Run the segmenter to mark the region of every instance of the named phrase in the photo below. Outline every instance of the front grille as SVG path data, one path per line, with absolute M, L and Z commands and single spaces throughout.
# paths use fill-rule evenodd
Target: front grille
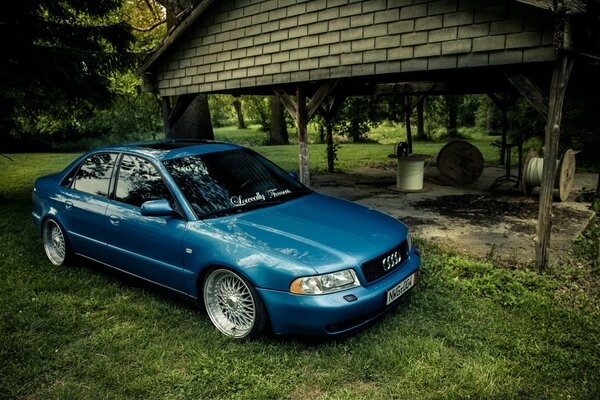
M 371 260 L 364 263 L 361 268 L 366 281 L 371 282 L 388 274 L 400 267 L 404 262 L 408 256 L 409 249 L 408 248 L 408 244 L 406 240 L 403 240 L 399 245 L 387 252 Z M 398 251 L 402 258 L 397 263 L 387 270 L 384 269 L 384 260 Z

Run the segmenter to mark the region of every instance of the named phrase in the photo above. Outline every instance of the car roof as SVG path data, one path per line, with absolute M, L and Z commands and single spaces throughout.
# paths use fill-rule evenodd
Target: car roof
M 167 139 L 165 140 L 142 142 L 104 147 L 94 152 L 105 151 L 112 151 L 125 152 L 153 157 L 161 161 L 183 157 L 238 149 L 244 149 L 244 147 L 229 143 L 216 141 L 192 139 Z

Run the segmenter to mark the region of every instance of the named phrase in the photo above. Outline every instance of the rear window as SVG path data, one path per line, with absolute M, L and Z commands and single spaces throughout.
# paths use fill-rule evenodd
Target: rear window
M 117 155 L 113 153 L 101 153 L 99 154 L 94 154 L 85 159 L 73 179 L 72 188 L 79 191 L 99 196 L 108 197 L 109 188 L 110 182 L 116 161 Z

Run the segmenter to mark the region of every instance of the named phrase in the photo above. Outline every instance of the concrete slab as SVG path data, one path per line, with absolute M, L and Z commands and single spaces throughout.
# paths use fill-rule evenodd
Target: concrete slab
M 532 196 L 524 196 L 514 183 L 507 182 L 490 190 L 495 179 L 504 174 L 504 168 L 487 166 L 479 180 L 467 187 L 445 186 L 439 182 L 436 166 L 429 165 L 424 172 L 424 190 L 416 193 L 402 193 L 395 190 L 395 163 L 387 163 L 371 167 L 362 168 L 349 174 L 336 173 L 313 177 L 313 188 L 318 191 L 357 202 L 384 212 L 402 220 L 418 235 L 426 239 L 455 248 L 464 253 L 478 257 L 489 258 L 507 264 L 522 265 L 531 263 L 535 260 L 534 241 L 536 235 L 538 204 L 538 194 L 535 190 Z M 574 187 L 567 201 L 554 203 L 554 218 L 551 243 L 551 263 L 568 249 L 574 239 L 585 227 L 594 214 L 587 203 L 577 203 L 575 199 L 583 187 L 595 187 L 598 175 L 590 173 L 576 174 Z

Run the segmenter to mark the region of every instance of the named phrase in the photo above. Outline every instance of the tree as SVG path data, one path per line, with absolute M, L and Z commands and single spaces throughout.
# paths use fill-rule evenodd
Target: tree
M 128 49 L 133 37 L 128 26 L 113 17 L 122 0 L 62 0 L 20 0 L 4 4 L 0 20 L 0 34 L 3 39 L 0 44 L 0 134 L 14 133 L 17 127 L 33 123 L 43 116 L 73 120 L 72 115 L 87 115 L 98 105 L 109 104 L 112 97 L 110 77 L 117 72 L 126 70 L 134 62 L 134 57 Z
M 417 139 L 422 140 L 428 139 L 427 138 L 424 126 L 424 105 L 426 99 L 424 96 L 417 104 L 416 109 L 417 107 Z
M 269 140 L 269 144 L 276 145 L 289 144 L 289 140 L 287 128 L 287 123 L 285 117 L 285 113 L 282 105 L 279 100 L 277 96 L 271 96 L 270 100 L 271 110 L 271 126 Z
M 448 95 L 444 97 L 447 114 L 447 122 L 446 124 L 448 137 L 454 138 L 458 137 L 458 128 L 457 126 L 459 102 L 459 97 L 454 95 Z
M 351 138 L 353 142 L 360 142 L 364 140 L 364 134 L 368 132 L 371 126 L 376 126 L 384 120 L 389 118 L 388 108 L 386 106 L 388 100 L 382 97 L 362 96 L 356 96 L 347 98 L 336 117 L 334 123 L 337 127 L 339 131 L 345 134 Z
M 233 98 L 232 104 L 235 110 L 237 118 L 237 128 L 240 129 L 245 129 L 246 127 L 242 106 L 242 103 L 239 96 Z
M 214 134 L 212 127 L 208 99 L 208 95 L 204 94 L 198 94 L 187 108 L 173 127 L 173 133 L 174 137 L 197 138 L 213 140 Z M 165 8 L 166 12 L 166 19 L 167 31 L 176 25 L 180 18 L 186 15 L 198 2 L 198 0 L 154 0 Z
M 248 115 L 252 122 L 260 124 L 261 128 L 260 127 L 261 131 L 265 132 L 269 132 L 271 127 L 270 114 L 271 113 L 270 106 L 270 100 L 268 96 L 263 96 L 251 95 L 249 96 L 243 96 L 243 103 L 246 110 L 246 114 Z

